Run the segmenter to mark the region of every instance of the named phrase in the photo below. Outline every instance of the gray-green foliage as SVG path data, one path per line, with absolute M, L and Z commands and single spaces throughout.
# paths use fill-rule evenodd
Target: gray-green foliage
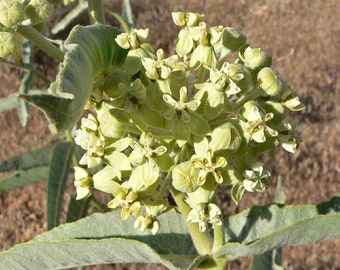
M 158 263 L 162 264 L 170 269 L 187 269 L 205 260 L 205 256 L 200 256 L 194 248 L 186 223 L 180 214 L 171 211 L 159 217 L 162 226 L 157 234 L 153 235 L 149 231 L 143 232 L 135 231 L 132 218 L 125 221 L 121 221 L 119 210 L 104 214 L 95 214 L 73 223 L 62 225 L 48 232 L 41 234 L 29 242 L 0 253 L 0 269 L 17 269 L 17 267 L 28 263 L 33 269 L 65 269 L 70 267 L 111 263 L 131 262 Z M 259 254 L 282 246 L 311 243 L 321 240 L 330 240 L 340 237 L 340 227 L 335 225 L 340 221 L 340 195 L 338 194 L 329 201 L 315 206 L 310 205 L 290 206 L 274 204 L 262 206 L 256 206 L 224 220 L 226 235 L 226 244 L 216 252 L 216 256 L 227 256 L 232 260 L 244 256 Z M 34 256 L 38 252 L 40 256 Z

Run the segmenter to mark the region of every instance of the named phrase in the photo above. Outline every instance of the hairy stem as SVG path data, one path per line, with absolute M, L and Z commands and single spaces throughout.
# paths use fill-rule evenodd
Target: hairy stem
M 105 25 L 106 23 L 104 12 L 104 8 L 103 1 L 101 0 L 88 0 L 88 11 L 90 19 L 90 23 L 93 24 L 95 24 L 96 23 Z
M 49 41 L 41 34 L 34 28 L 31 26 L 22 26 L 18 27 L 18 33 L 20 34 L 37 46 L 43 51 L 52 57 L 60 62 L 62 62 L 64 58 L 64 53 L 58 48 Z

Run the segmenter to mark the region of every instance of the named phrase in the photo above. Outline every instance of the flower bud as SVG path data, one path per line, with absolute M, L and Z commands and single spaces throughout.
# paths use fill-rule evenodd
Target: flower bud
M 252 48 L 248 45 L 241 47 L 240 51 L 239 52 L 239 57 L 241 61 L 245 64 L 245 66 L 249 67 L 250 69 L 257 70 L 263 67 L 268 66 L 271 64 L 271 57 L 261 48 Z
M 268 96 L 274 96 L 278 94 L 282 91 L 284 83 L 283 82 L 279 74 L 274 71 L 270 68 L 268 67 L 264 67 L 266 68 L 261 69 L 258 74 L 257 76 L 257 80 L 259 88 L 263 90 Z
M 21 0 L 17 1 L 11 0 L 2 0 L 0 3 L 0 23 L 9 28 L 19 23 L 25 19 L 25 15 L 24 11 L 25 5 L 25 1 Z
M 47 21 L 50 18 L 52 11 L 50 3 L 45 0 L 31 0 L 25 9 L 25 12 L 27 16 L 31 21 L 33 25 Z
M 12 54 L 14 52 L 16 48 L 16 44 L 15 35 L 14 33 L 6 32 L 0 32 L 0 57 L 5 57 Z
M 93 182 L 92 178 L 87 170 L 81 167 L 76 166 L 74 167 L 75 173 L 75 178 L 74 185 L 76 188 L 77 195 L 76 200 L 78 200 L 82 199 L 86 197 L 91 193 L 91 189 L 93 186 Z
M 245 178 L 243 182 L 244 189 L 250 192 L 262 192 L 266 190 L 269 186 L 270 185 L 271 175 L 269 171 L 265 169 L 264 165 L 260 162 L 255 162 L 251 167 L 249 170 L 245 170 L 244 175 Z

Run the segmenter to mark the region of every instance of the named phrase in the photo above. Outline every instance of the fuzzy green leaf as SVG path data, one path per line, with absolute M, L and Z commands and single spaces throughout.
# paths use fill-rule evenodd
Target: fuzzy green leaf
M 20 170 L 10 175 L 6 176 L 0 180 L 0 195 L 9 191 L 19 188 L 45 180 L 48 178 L 48 174 L 49 168 L 48 166 L 39 166 L 41 167 L 36 167 L 26 170 Z
M 51 162 L 49 174 L 47 196 L 47 229 L 49 230 L 54 227 L 59 225 L 59 220 L 63 202 L 64 198 L 64 194 L 69 174 L 70 164 L 72 160 L 72 156 L 74 147 L 74 144 L 69 142 L 60 142 L 55 145 L 52 157 Z
M 273 204 L 262 206 L 255 206 L 225 220 L 225 240 L 227 244 L 221 248 L 221 250 L 217 252 L 217 256 L 229 255 L 234 259 L 244 256 L 260 254 L 284 246 L 304 244 L 311 243 L 322 240 L 331 240 L 340 237 L 340 226 L 333 226 L 340 223 L 340 194 L 337 194 L 328 202 L 313 206 L 302 205 L 296 206 L 286 206 L 277 204 Z
M 0 162 L 0 172 L 4 172 L 16 170 L 25 170 L 30 169 L 35 167 L 46 166 L 49 164 L 49 161 L 52 153 L 53 147 L 48 146 L 50 147 L 43 148 L 33 152 L 27 153 L 11 158 L 11 159 Z
M 92 90 L 92 85 L 95 80 L 100 78 L 111 68 L 122 63 L 126 56 L 127 51 L 120 48 L 114 40 L 117 35 L 121 33 L 118 29 L 102 25 L 92 25 L 90 26 L 78 26 L 74 27 L 64 44 L 64 46 L 67 50 L 62 64 L 56 80 L 48 90 L 49 94 L 41 95 L 21 95 L 22 98 L 43 110 L 50 123 L 50 128 L 53 133 L 61 132 L 66 130 L 72 128 L 81 116 L 86 103 L 90 97 Z
M 104 264 L 113 263 L 130 263 L 134 262 L 163 264 L 169 269 L 187 269 L 190 265 L 194 266 L 202 259 L 196 259 L 196 263 L 192 264 L 197 254 L 194 248 L 185 222 L 181 216 L 173 211 L 165 213 L 158 218 L 161 223 L 160 232 L 153 236 L 150 231 L 145 232 L 141 232 L 133 228 L 134 219 L 129 219 L 125 221 L 121 221 L 120 216 L 120 211 L 112 211 L 114 212 L 103 214 L 95 214 L 73 223 L 62 225 L 48 232 L 44 233 L 27 243 L 19 245 L 7 251 L 0 253 L 0 265 L 5 269 L 18 269 L 24 265 L 28 265 L 33 269 L 64 269 L 79 266 Z

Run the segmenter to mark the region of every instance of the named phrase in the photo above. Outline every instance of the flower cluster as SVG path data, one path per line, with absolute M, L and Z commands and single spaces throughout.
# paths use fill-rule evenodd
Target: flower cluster
M 149 31 L 140 29 L 118 35 L 115 41 L 120 47 L 129 50 L 123 66 L 113 68 L 107 75 L 94 83 L 93 92 L 87 107 L 90 111 L 87 117 L 82 120 L 80 128 L 75 133 L 75 142 L 86 151 L 80 161 L 81 167 L 75 167 L 75 185 L 79 199 L 89 196 L 93 188 L 111 194 L 113 199 L 106 204 L 110 208 L 120 208 L 122 220 L 135 216 L 135 227 L 143 231 L 149 228 L 155 235 L 160 227 L 159 215 L 176 207 L 169 199 L 169 193 L 183 193 L 184 202 L 190 209 L 186 217 L 188 223 L 197 223 L 200 231 L 205 231 L 212 227 L 222 225 L 220 208 L 216 203 L 217 189 L 223 185 L 232 185 L 231 196 L 237 204 L 245 192 L 264 192 L 270 185 L 271 175 L 267 167 L 258 158 L 264 152 L 273 150 L 280 145 L 289 152 L 295 152 L 299 139 L 295 134 L 296 123 L 288 121 L 284 115 L 286 109 L 297 111 L 304 109 L 303 105 L 290 87 L 271 66 L 271 57 L 261 48 L 253 48 L 247 43 L 244 35 L 236 29 L 230 27 L 216 26 L 210 27 L 203 21 L 204 15 L 193 13 L 180 12 L 171 14 L 175 23 L 180 29 L 176 45 L 176 54 L 167 57 L 162 49 L 155 50 L 146 42 Z

